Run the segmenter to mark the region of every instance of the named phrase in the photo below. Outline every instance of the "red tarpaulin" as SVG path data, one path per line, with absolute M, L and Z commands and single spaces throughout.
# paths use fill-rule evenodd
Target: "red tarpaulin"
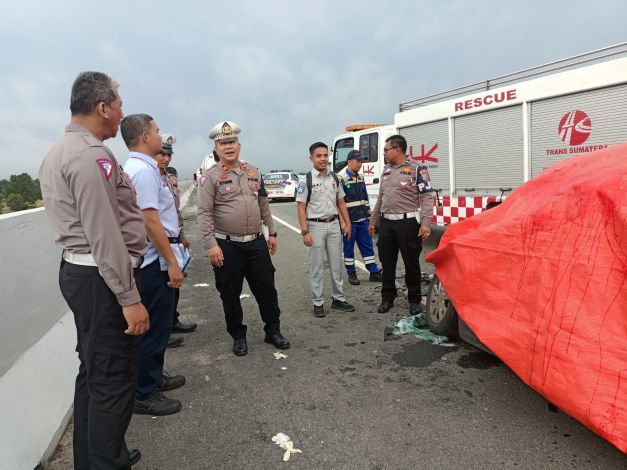
M 427 261 L 435 264 L 436 272 L 458 313 L 479 338 L 526 383 L 564 411 L 616 446 L 623 452 L 627 452 L 627 289 L 625 283 L 627 260 L 627 143 L 556 163 L 536 178 L 517 189 L 500 206 L 450 226 L 443 236 L 438 249 L 427 256 Z

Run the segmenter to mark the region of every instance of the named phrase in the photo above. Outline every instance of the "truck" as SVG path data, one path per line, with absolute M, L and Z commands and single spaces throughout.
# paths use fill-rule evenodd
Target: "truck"
M 392 124 L 353 126 L 347 128 L 347 132 L 334 138 L 332 148 L 334 172 L 346 166 L 346 156 L 351 149 L 360 150 L 364 158 L 362 170 L 370 198 L 377 199 L 381 174 L 385 163 L 383 153 L 385 139 L 394 134 L 404 135 L 408 144 L 408 157 L 428 167 L 435 194 L 433 223 L 444 226 L 472 216 L 499 202 L 513 190 L 559 160 L 575 156 L 627 141 L 627 42 L 616 45 L 406 102 L 401 102 Z
M 332 141 L 333 171 L 340 171 L 346 164 L 346 156 L 351 149 L 360 150 L 364 158 L 362 170 L 371 202 L 378 197 L 379 184 L 385 162 L 383 152 L 385 139 L 394 134 L 404 135 L 408 144 L 407 157 L 428 167 L 434 194 L 433 223 L 443 227 L 473 216 L 500 203 L 513 190 L 541 173 L 555 162 L 627 141 L 627 42 L 601 49 L 406 102 L 401 102 L 392 124 L 352 126 Z M 452 302 L 435 275 L 426 299 L 426 317 L 429 327 L 433 332 L 447 336 L 457 336 L 481 348 L 487 349 L 458 316 Z

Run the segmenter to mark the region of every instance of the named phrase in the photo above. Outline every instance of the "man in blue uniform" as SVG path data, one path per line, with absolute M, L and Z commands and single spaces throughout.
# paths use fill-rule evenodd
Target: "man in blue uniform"
M 149 313 L 151 328 L 142 338 L 140 343 L 139 368 L 137 391 L 133 412 L 138 414 L 167 415 L 179 412 L 182 406 L 181 401 L 167 397 L 160 393 L 184 386 L 185 377 L 181 375 L 163 375 L 164 355 L 170 336 L 175 308 L 175 290 L 183 284 L 184 280 L 181 269 L 186 260 L 180 238 L 180 230 L 174 197 L 159 171 L 156 156 L 162 151 L 162 141 L 157 124 L 150 115 L 134 114 L 124 118 L 121 123 L 121 134 L 130 152 L 129 158 L 123 168 L 130 178 L 136 191 L 138 206 L 142 210 L 148 243 L 148 249 L 140 270 L 140 296 Z
M 381 281 L 381 273 L 375 261 L 373 243 L 368 231 L 368 222 L 370 215 L 370 209 L 367 191 L 363 176 L 359 174 L 362 164 L 363 158 L 359 150 L 352 150 L 347 157 L 347 166 L 338 173 L 345 194 L 344 198 L 349 215 L 352 229 L 350 238 L 344 238 L 343 250 L 344 254 L 344 262 L 349 281 L 353 285 L 360 285 L 355 268 L 354 246 L 356 241 L 369 273 L 369 281 Z

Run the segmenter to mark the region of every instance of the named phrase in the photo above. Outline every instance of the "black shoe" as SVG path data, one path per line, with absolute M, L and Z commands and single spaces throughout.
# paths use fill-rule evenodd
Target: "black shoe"
M 162 394 L 159 390 L 155 390 L 146 398 L 142 400 L 136 398 L 134 402 L 133 413 L 138 414 L 146 414 L 156 416 L 161 416 L 173 414 L 179 412 L 182 407 L 182 403 L 178 400 L 169 398 Z
M 318 306 L 314 305 L 313 312 L 315 316 L 321 318 L 326 316 L 325 310 L 323 305 Z
M 379 313 L 386 313 L 394 306 L 393 302 L 389 301 L 382 301 L 379 305 L 377 309 L 378 314 Z
M 160 391 L 168 391 L 176 389 L 181 387 L 185 384 L 186 380 L 183 375 L 171 375 L 164 370 L 162 373 L 162 379 L 161 384 L 159 388 Z
M 348 274 L 348 280 L 350 284 L 355 285 L 360 285 L 360 282 L 357 276 L 356 272 L 355 272 Z
M 238 338 L 234 340 L 233 347 L 233 353 L 238 356 L 243 356 L 247 354 L 248 353 L 247 344 L 246 338 Z
M 420 314 L 418 313 L 423 313 L 423 309 L 421 304 L 417 303 L 410 303 L 409 310 L 409 314 L 413 316 Z
M 381 282 L 382 280 L 382 272 L 380 271 L 376 272 L 371 272 L 369 276 L 369 281 L 374 282 Z
M 355 311 L 355 307 L 345 301 L 341 301 L 336 299 L 333 299 L 331 307 L 333 309 L 340 310 L 344 312 L 353 312 Z
M 290 342 L 279 332 L 268 335 L 266 335 L 264 341 L 267 343 L 273 344 L 277 349 L 286 349 L 290 348 Z
M 179 336 L 180 337 L 170 336 L 170 338 L 167 345 L 167 348 L 175 348 L 181 346 L 184 341 L 184 338 Z
M 132 466 L 139 462 L 142 456 L 141 452 L 137 449 L 131 449 L 129 452 L 129 462 L 130 466 Z
M 174 324 L 172 328 L 172 332 L 177 333 L 190 333 L 196 330 L 198 324 L 194 323 L 190 323 L 186 324 L 181 322 L 177 320 L 178 321 Z

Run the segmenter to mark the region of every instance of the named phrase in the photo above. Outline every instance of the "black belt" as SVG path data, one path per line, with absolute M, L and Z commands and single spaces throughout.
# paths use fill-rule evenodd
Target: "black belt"
M 171 244 L 177 244 L 181 243 L 180 236 L 178 237 L 168 237 L 168 242 Z M 149 238 L 147 236 L 147 241 L 150 242 L 151 242 Z
M 307 218 L 307 221 L 320 222 L 328 223 L 331 222 L 335 221 L 338 217 L 339 216 L 335 215 L 325 219 L 319 218 Z

